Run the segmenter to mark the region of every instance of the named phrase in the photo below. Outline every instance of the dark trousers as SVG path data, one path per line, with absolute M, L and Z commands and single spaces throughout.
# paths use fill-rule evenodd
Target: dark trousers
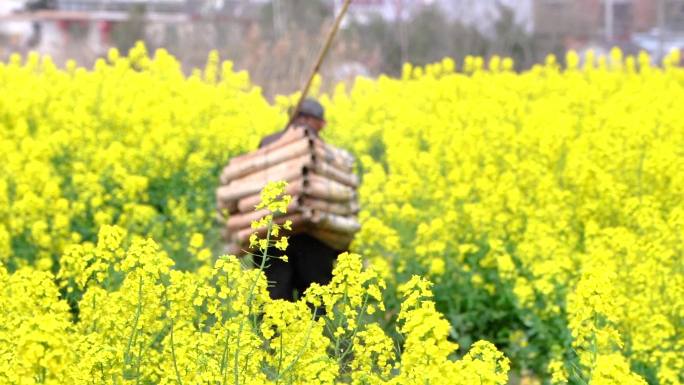
M 301 298 L 306 289 L 314 282 L 323 285 L 329 283 L 332 278 L 333 263 L 342 251 L 333 249 L 317 239 L 306 234 L 298 234 L 290 237 L 287 250 L 283 251 L 273 248 L 269 248 L 268 255 L 273 257 L 288 256 L 288 263 L 276 258 L 269 258 L 265 274 L 269 282 L 269 292 L 272 299 L 294 300 L 294 289 Z M 253 257 L 257 265 L 261 264 L 262 257 Z

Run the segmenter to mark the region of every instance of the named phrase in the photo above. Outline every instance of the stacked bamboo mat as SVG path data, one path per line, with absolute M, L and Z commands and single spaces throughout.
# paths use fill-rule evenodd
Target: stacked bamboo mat
M 260 191 L 268 182 L 283 180 L 288 182 L 286 193 L 292 196 L 292 202 L 285 215 L 274 218 L 274 222 L 281 224 L 288 220 L 292 221 L 292 234 L 307 233 L 337 250 L 346 250 L 360 226 L 356 216 L 359 210 L 357 196 L 358 178 L 353 172 L 354 157 L 349 153 L 325 143 L 306 127 L 296 126 L 288 129 L 278 140 L 250 153 L 232 158 L 221 174 L 219 187 L 216 192 L 219 215 L 224 225 L 222 236 L 226 244 L 226 251 L 237 255 L 247 246 L 249 237 L 255 230 L 251 228 L 251 222 L 269 214 L 266 209 L 255 211 L 255 207 L 260 201 Z M 263 233 L 266 229 L 258 229 Z

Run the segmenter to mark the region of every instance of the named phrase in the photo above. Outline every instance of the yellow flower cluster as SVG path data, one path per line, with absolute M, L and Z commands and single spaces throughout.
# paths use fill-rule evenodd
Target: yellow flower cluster
M 218 170 L 230 157 L 256 145 L 259 135 L 275 130 L 280 113 L 266 102 L 259 89 L 251 86 L 247 73 L 233 71 L 231 62 L 219 63 L 216 54 L 210 55 L 206 69 L 185 77 L 176 59 L 161 49 L 150 59 L 143 45 L 139 45 L 123 58 L 114 49 L 89 70 L 69 64 L 65 70 L 58 69 L 49 58 L 31 54 L 24 60 L 17 55 L 0 65 L 0 234 L 0 260 L 13 269 L 28 265 L 55 272 L 58 257 L 69 243 L 94 240 L 102 225 L 116 225 L 133 233 L 163 240 L 163 246 L 183 268 L 196 266 L 190 247 L 192 232 L 211 235 L 216 177 Z
M 379 323 L 368 315 L 376 309 L 384 310 L 381 291 L 386 285 L 373 268 L 363 269 L 360 255 L 345 253 L 340 255 L 331 284 L 323 286 L 315 285 L 297 303 L 269 299 L 266 279 L 261 269 L 245 269 L 235 256 L 221 256 L 207 274 L 171 270 L 173 261 L 154 241 L 136 236 L 129 241 L 122 227 L 102 226 L 96 245 L 85 243 L 72 245 L 57 278 L 26 266 L 11 274 L 0 265 L 0 304 L 4 310 L 0 315 L 0 384 L 316 384 L 481 384 L 502 385 L 507 382 L 508 361 L 491 343 L 477 342 L 463 359 L 455 361 L 450 358 L 457 346 L 446 340 L 450 325 L 435 308 L 428 282 L 416 276 L 402 288 L 404 303 L 399 314 L 399 328 L 395 331 L 405 342 L 400 353 Z M 64 287 L 78 287 L 82 296 L 70 305 L 61 295 L 55 279 Z M 273 199 L 268 203 L 280 207 L 288 200 Z M 277 192 L 278 184 L 265 190 Z
M 413 274 L 427 274 L 435 284 L 437 307 L 451 319 L 456 340 L 465 342 L 473 335 L 502 344 L 517 368 L 534 370 L 555 382 L 629 383 L 629 379 L 602 382 L 609 368 L 635 371 L 653 384 L 684 384 L 684 122 L 684 70 L 676 65 L 681 59 L 676 50 L 657 68 L 646 54 L 628 58 L 615 48 L 607 58 L 588 53 L 582 62 L 574 52 L 568 53 L 564 70 L 553 56 L 526 72 L 518 74 L 496 56 L 488 62 L 468 57 L 460 74 L 450 59 L 419 69 L 406 64 L 402 78 L 358 79 L 350 90 L 341 85 L 324 101 L 330 113 L 328 139 L 340 146 L 350 148 L 360 159 L 363 181 L 360 192 L 362 229 L 352 247 L 370 258 L 391 258 L 389 275 L 401 283 Z
M 358 79 L 350 89 L 340 84 L 331 95 L 321 95 L 330 125 L 322 134 L 335 145 L 353 150 L 359 162 L 362 229 L 351 248 L 371 261 L 366 268 L 357 253 L 340 256 L 331 285 L 312 287 L 297 304 L 269 300 L 260 269 L 245 270 L 234 256 L 215 259 L 214 192 L 218 173 L 229 157 L 253 149 L 262 135 L 278 130 L 292 97 L 280 97 L 270 106 L 246 75 L 211 53 L 206 68 L 185 76 L 176 60 L 162 49 L 151 56 L 140 44 L 125 58 L 113 50 L 90 71 L 71 63 L 59 70 L 46 56 L 13 57 L 0 68 L 0 272 L 0 383 L 208 383 L 505 384 L 510 363 L 494 345 L 501 347 L 515 369 L 552 384 L 684 384 L 684 115 L 679 112 L 684 95 L 684 74 L 677 51 L 655 67 L 646 54 L 625 57 L 616 49 L 607 57 L 567 53 L 564 69 L 553 56 L 525 73 L 514 73 L 511 59 L 468 57 L 462 66 L 449 59 L 421 68 L 405 64 L 401 78 Z M 272 227 L 268 216 L 254 226 L 271 229 L 272 238 L 252 237 L 255 254 L 271 245 L 287 249 L 287 226 Z M 264 192 L 264 207 L 281 212 L 287 207 L 275 186 Z

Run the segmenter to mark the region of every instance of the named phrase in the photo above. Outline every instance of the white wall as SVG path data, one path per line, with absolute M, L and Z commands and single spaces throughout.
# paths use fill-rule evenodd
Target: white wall
M 15 43 L 19 45 L 23 45 L 31 35 L 32 31 L 32 26 L 30 22 L 0 21 L 0 34 L 11 39 Z M 0 15 L 6 15 L 20 10 L 24 8 L 26 1 L 14 0 L 0 0 Z

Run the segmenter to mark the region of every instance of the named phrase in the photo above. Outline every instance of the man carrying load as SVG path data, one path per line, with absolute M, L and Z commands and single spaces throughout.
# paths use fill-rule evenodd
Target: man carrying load
M 293 197 L 286 214 L 274 216 L 274 223 L 292 222 L 292 231 L 285 252 L 271 246 L 266 252 L 268 259 L 265 270 L 269 285 L 270 296 L 275 299 L 294 300 L 296 291 L 300 296 L 313 282 L 324 285 L 332 279 L 333 264 L 339 254 L 346 250 L 360 226 L 356 217 L 358 210 L 357 191 L 359 180 L 353 171 L 354 157 L 348 152 L 330 145 L 320 140 L 319 133 L 325 126 L 324 110 L 320 103 L 306 96 L 314 76 L 318 71 L 351 0 L 346 0 L 324 45 L 285 129 L 262 139 L 257 150 L 250 153 L 233 157 L 221 173 L 220 184 L 217 190 L 217 208 L 221 218 L 225 223 L 222 233 L 227 252 L 241 255 L 248 252 L 244 249 L 255 230 L 250 224 L 270 213 L 265 208 L 253 210 L 260 200 L 259 192 L 269 181 L 287 181 L 286 194 Z M 262 256 L 252 256 L 258 265 L 262 264 Z M 259 228 L 257 232 L 264 232 L 266 228 Z M 288 259 L 278 258 L 287 255 Z
M 288 263 L 278 258 L 270 258 L 265 273 L 269 283 L 269 291 L 272 299 L 294 300 L 294 290 L 300 295 L 314 282 L 323 285 L 329 283 L 332 277 L 333 264 L 336 259 L 344 250 L 336 250 L 310 235 L 305 233 L 299 233 L 289 237 L 288 248 L 284 251 L 271 247 L 266 253 L 271 257 L 288 256 Z M 302 103 L 300 108 L 291 125 L 284 130 L 270 135 L 261 140 L 259 149 L 278 140 L 291 127 L 302 126 L 312 131 L 317 136 L 326 124 L 324 117 L 324 110 L 321 104 L 310 98 L 306 98 Z M 260 257 L 255 262 L 260 265 Z

